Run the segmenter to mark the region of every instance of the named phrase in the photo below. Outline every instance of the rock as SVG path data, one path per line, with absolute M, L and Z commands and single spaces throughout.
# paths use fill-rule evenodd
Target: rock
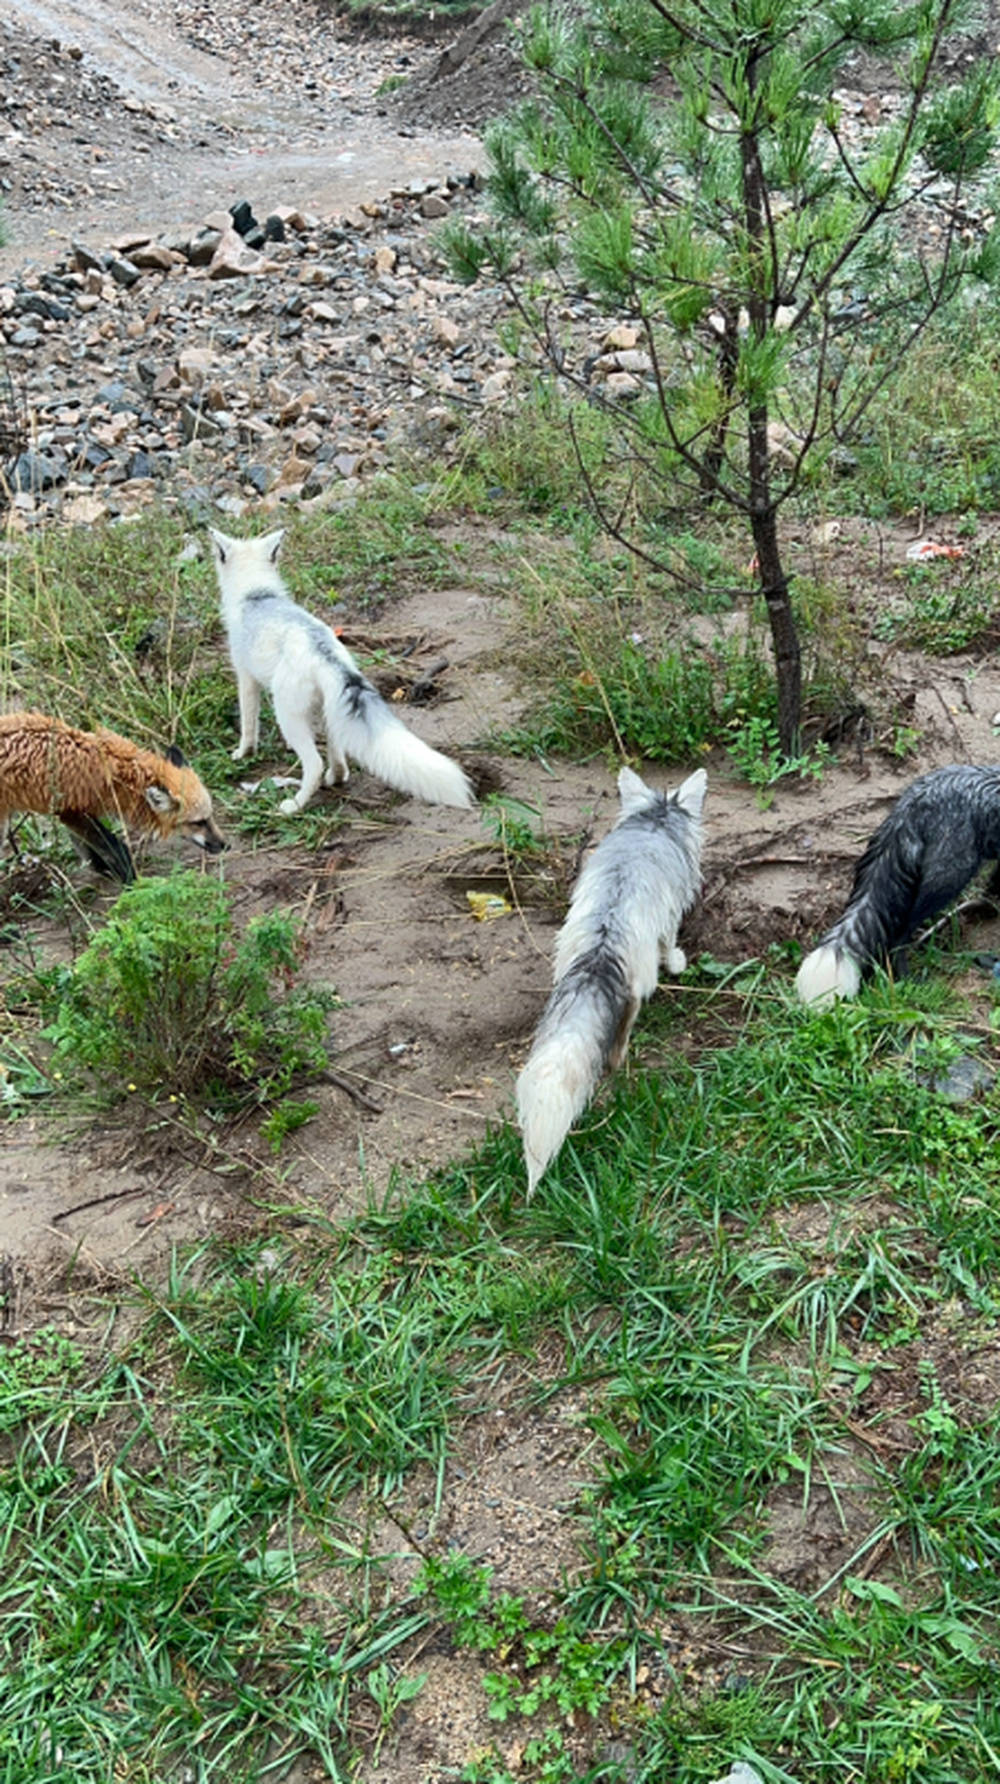
M 285 230 L 289 230 L 296 234 L 308 234 L 318 226 L 318 219 L 292 206 L 276 206 L 268 221 L 279 221 Z
M 96 252 L 80 242 L 73 242 L 71 251 L 73 263 L 81 271 L 93 270 L 103 272 L 107 262 L 107 256 Z
M 623 349 L 617 353 L 617 369 L 638 374 L 648 374 L 652 369 L 652 361 L 649 355 L 645 351 L 638 349 Z
M 115 254 L 111 259 L 108 265 L 108 270 L 115 283 L 126 288 L 130 287 L 138 281 L 141 275 L 138 266 L 130 260 Z
M 244 199 L 237 202 L 230 207 L 229 215 L 232 220 L 232 229 L 244 239 L 251 230 L 255 230 L 260 227 L 253 215 L 252 208 L 249 202 Z
M 991 1089 L 996 1080 L 996 1073 L 980 1058 L 974 1055 L 962 1055 L 949 1064 L 945 1069 L 929 1079 L 922 1077 L 921 1081 L 929 1083 L 931 1089 L 949 1103 L 959 1105 L 972 1100 L 977 1094 Z
M 316 392 L 310 388 L 306 388 L 293 397 L 283 401 L 277 417 L 278 425 L 284 428 L 291 425 L 305 416 L 316 401 Z
M 180 264 L 183 260 L 183 255 L 161 243 L 150 243 L 135 250 L 131 256 L 132 264 L 141 270 L 153 270 L 168 271 L 175 265 Z
M 213 280 L 240 278 L 269 270 L 269 264 L 261 254 L 247 246 L 240 235 L 233 228 L 223 232 L 208 267 L 208 279 Z
M 621 371 L 615 371 L 608 376 L 605 387 L 608 395 L 612 400 L 625 401 L 633 399 L 641 393 L 641 385 L 638 379 L 630 373 Z
M 85 492 L 68 496 L 62 507 L 62 518 L 70 524 L 81 525 L 91 525 L 105 516 L 106 508 L 104 501 L 99 497 Z
M 211 347 L 192 347 L 184 347 L 178 355 L 176 362 L 176 371 L 182 383 L 196 387 L 216 368 L 217 356 Z
M 419 208 L 422 216 L 428 219 L 440 219 L 449 215 L 451 211 L 451 206 L 448 200 L 438 193 L 428 193 L 421 199 Z
M 270 470 L 264 465 L 254 464 L 246 467 L 243 472 L 244 478 L 258 494 L 262 496 L 266 494 L 270 488 L 273 480 Z
M 67 480 L 67 467 L 65 461 L 56 459 L 33 449 L 20 453 L 11 474 L 11 487 L 18 492 L 36 494 L 53 488 Z
M 219 230 L 204 228 L 191 238 L 187 247 L 187 258 L 193 266 L 209 266 L 222 240 L 223 232 Z
M 203 440 L 212 438 L 222 431 L 217 420 L 199 407 L 191 403 L 184 403 L 180 410 L 180 423 L 183 440 L 188 444 L 197 439 Z
M 483 381 L 480 393 L 482 402 L 487 405 L 498 403 L 509 393 L 512 376 L 511 370 L 503 369 L 492 373 Z

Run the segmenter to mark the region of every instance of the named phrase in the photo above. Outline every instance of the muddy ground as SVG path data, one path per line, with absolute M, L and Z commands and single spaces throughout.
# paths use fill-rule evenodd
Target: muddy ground
M 183 1132 L 114 1123 L 60 1135 L 44 1117 L 20 1119 L 2 1132 L 0 1258 L 6 1262 L 5 1330 L 15 1334 L 47 1321 L 84 1340 L 108 1334 L 108 1307 L 128 1305 L 136 1279 L 157 1280 L 172 1247 L 254 1223 L 269 1200 L 312 1202 L 333 1220 L 389 1188 L 394 1172 L 421 1172 L 453 1156 L 510 1111 L 512 1085 L 548 990 L 552 943 L 581 849 L 611 826 L 616 802 L 610 765 L 491 758 L 486 767 L 505 792 L 531 804 L 555 848 L 540 879 L 511 886 L 504 860 L 477 814 L 436 810 L 397 798 L 357 771 L 345 793 L 321 796 L 347 818 L 322 851 L 235 843 L 223 869 L 239 919 L 279 903 L 304 917 L 310 977 L 335 986 L 344 1004 L 333 1019 L 335 1081 L 316 1088 L 319 1115 L 272 1160 L 249 1125 L 198 1153 Z M 478 138 L 399 124 L 378 90 L 434 49 L 330 35 L 299 5 L 161 7 L 147 0 L 124 11 L 109 0 L 0 0 L 0 43 L 23 115 L 24 142 L 9 164 L 7 267 L 81 233 L 155 220 L 158 229 L 252 193 L 259 207 L 292 201 L 324 214 L 479 157 Z M 821 780 L 780 782 L 764 810 L 719 751 L 708 759 L 704 896 L 680 937 L 689 954 L 742 961 L 789 937 L 805 941 L 841 906 L 860 846 L 913 774 L 946 762 L 995 760 L 1000 671 L 991 652 L 936 661 L 883 647 L 867 665 L 883 711 L 895 706 L 920 740 L 905 764 L 881 749 L 878 727 L 856 733 Z M 526 1417 L 512 1378 L 491 1422 L 481 1419 L 453 1460 L 438 1530 L 495 1567 L 498 1587 L 544 1593 L 575 1560 L 561 1509 L 587 1474 L 586 1441 L 569 1398 Z M 417 592 L 385 610 L 378 622 L 387 641 L 416 641 L 414 662 L 450 658 L 440 700 L 406 715 L 426 739 L 473 762 L 475 740 L 518 717 L 530 693 L 511 661 L 521 625 L 516 599 L 473 579 L 467 587 Z M 368 1784 L 421 1784 L 496 1736 L 483 1714 L 478 1667 L 432 1649 L 420 1658 L 429 1680 Z M 879 575 L 888 596 L 915 529 L 853 525 L 823 547 L 824 579 L 845 588 Z M 38 915 L 28 925 L 40 959 L 64 956 L 112 901 L 108 890 L 77 878 L 63 918 Z M 805 1531 L 790 1511 L 786 1547 L 790 1575 L 826 1531 Z M 513 907 L 493 922 L 474 919 L 468 891 L 495 891 Z M 678 780 L 688 765 L 649 774 L 656 785 Z M 263 773 L 289 771 L 280 757 L 254 764 Z M 281 798 L 266 781 L 246 799 Z

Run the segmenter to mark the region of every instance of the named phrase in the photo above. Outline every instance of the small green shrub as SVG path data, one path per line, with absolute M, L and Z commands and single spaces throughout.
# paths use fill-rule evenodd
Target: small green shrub
M 731 734 L 727 749 L 731 762 L 758 792 L 758 802 L 764 810 L 770 801 L 769 791 L 780 779 L 795 775 L 802 779 L 821 780 L 824 769 L 835 760 L 829 746 L 820 739 L 811 749 L 791 757 L 782 755 L 776 723 L 754 715 L 744 720 L 731 721 Z
M 123 892 L 108 923 L 60 979 L 58 1010 L 46 1034 L 61 1062 L 92 1076 L 101 1090 L 116 1095 L 129 1090 L 245 1104 L 282 1096 L 299 1077 L 324 1069 L 330 993 L 294 986 L 300 960 L 297 925 L 289 915 L 276 911 L 251 922 L 242 938 L 234 937 L 229 903 L 221 883 L 179 870 L 168 878 L 141 880 Z

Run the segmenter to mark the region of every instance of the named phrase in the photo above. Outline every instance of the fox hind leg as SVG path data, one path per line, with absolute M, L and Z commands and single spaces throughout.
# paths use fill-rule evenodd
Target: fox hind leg
M 275 718 L 286 744 L 298 756 L 302 770 L 302 783 L 295 797 L 283 800 L 278 809 L 287 816 L 303 809 L 320 785 L 323 775 L 323 760 L 317 746 L 308 714 L 302 712 L 301 706 L 293 704 L 286 690 L 274 689 Z
M 244 671 L 237 671 L 240 718 L 240 742 L 232 752 L 232 760 L 240 760 L 257 751 L 259 738 L 260 686 L 253 677 Z
M 330 726 L 326 725 L 327 767 L 323 783 L 328 787 L 346 784 L 349 779 L 350 770 L 344 753 L 340 747 Z
M 619 1068 L 625 1057 L 632 1028 L 640 1007 L 640 1000 L 638 996 L 630 995 L 622 1013 L 617 1032 L 608 1055 L 607 1070 L 614 1071 Z
M 671 935 L 666 935 L 661 938 L 659 946 L 660 959 L 666 972 L 672 976 L 678 976 L 685 971 L 687 964 L 687 957 L 684 950 L 676 946 L 676 931 Z

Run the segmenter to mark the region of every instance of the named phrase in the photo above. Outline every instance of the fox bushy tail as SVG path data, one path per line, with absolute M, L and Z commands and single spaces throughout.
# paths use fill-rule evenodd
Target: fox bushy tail
M 527 1169 L 529 1198 L 575 1120 L 585 1108 L 606 1068 L 622 1058 L 638 1004 L 629 991 L 625 971 L 619 958 L 596 947 L 572 964 L 555 986 L 544 1010 L 530 1054 L 516 1084 L 516 1098 Z
M 905 924 L 900 918 L 913 907 L 914 875 L 902 860 L 893 837 L 877 832 L 858 864 L 851 900 L 846 910 L 803 961 L 796 976 L 796 989 L 803 1003 L 823 1005 L 838 998 L 856 996 L 865 972 L 878 960 L 890 957 L 892 949 L 905 939 Z
M 350 667 L 344 666 L 343 675 L 324 677 L 323 696 L 325 719 L 330 734 L 368 771 L 397 790 L 430 803 L 470 809 L 476 803 L 471 784 L 459 765 L 421 740 L 403 724 L 371 683 L 364 677 L 345 651 Z

